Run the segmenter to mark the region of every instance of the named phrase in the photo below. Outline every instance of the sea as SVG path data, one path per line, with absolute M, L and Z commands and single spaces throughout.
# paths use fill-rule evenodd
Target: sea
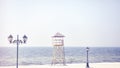
M 38 65 L 51 64 L 52 60 L 52 58 L 53 48 L 51 47 L 19 47 L 19 57 L 18 62 L 19 60 L 19 65 Z M 111 62 L 111 63 L 114 62 L 120 62 L 120 47 L 90 47 L 88 54 L 89 59 L 89 63 L 96 63 Z M 65 57 L 66 63 L 70 64 L 77 63 L 86 63 L 86 47 L 65 47 Z M 16 47 L 0 47 L 0 66 L 15 66 L 16 64 Z

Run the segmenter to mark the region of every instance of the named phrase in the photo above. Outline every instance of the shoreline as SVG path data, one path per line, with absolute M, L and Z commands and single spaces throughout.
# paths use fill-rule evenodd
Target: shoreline
M 44 65 L 19 65 L 19 68 L 86 68 L 86 63 L 77 63 L 79 64 L 76 63 L 74 64 L 66 64 L 66 66 L 60 65 L 52 65 L 48 64 Z M 120 62 L 111 62 L 113 63 L 109 62 L 106 62 L 102 63 L 92 63 L 88 64 L 90 65 L 90 68 L 120 68 Z M 16 66 L 0 66 L 0 68 L 16 68 Z

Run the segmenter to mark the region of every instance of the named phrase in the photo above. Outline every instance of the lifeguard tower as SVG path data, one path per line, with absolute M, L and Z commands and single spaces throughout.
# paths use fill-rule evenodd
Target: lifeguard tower
M 65 36 L 59 33 L 57 33 L 53 36 L 52 37 L 53 50 L 53 54 L 52 65 L 61 64 L 65 65 L 66 63 L 65 62 L 65 58 L 64 45 L 64 39 L 63 39 Z

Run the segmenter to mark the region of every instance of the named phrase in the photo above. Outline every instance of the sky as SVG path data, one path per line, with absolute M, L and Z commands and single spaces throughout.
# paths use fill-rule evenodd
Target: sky
M 28 36 L 27 44 L 19 45 L 24 47 L 29 46 L 27 47 L 38 46 L 43 47 L 45 46 L 50 47 L 54 46 L 52 44 L 52 39 L 51 37 L 56 34 L 55 33 L 59 32 L 65 36 L 64 41 L 65 39 L 65 46 L 72 47 L 77 46 L 81 47 L 85 46 L 94 47 L 99 47 L 103 46 L 108 47 L 120 47 L 120 0 L 0 0 L 0 47 L 6 46 L 9 47 L 17 46 L 13 44 L 9 44 L 9 42 L 7 38 L 10 34 L 13 35 L 14 38 L 13 38 L 15 41 L 18 34 L 21 40 L 24 34 Z

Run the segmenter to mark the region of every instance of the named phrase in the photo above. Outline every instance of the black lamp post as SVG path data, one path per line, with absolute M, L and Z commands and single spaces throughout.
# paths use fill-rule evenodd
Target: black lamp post
M 89 47 L 86 47 L 87 57 L 86 68 L 90 68 L 89 65 L 89 56 L 88 58 Z
M 15 40 L 13 40 L 13 36 L 11 35 L 9 35 L 8 40 L 10 43 L 10 44 L 15 43 L 17 44 L 17 50 L 16 54 L 17 52 L 16 57 L 17 57 L 16 60 L 16 68 L 18 68 L 18 56 L 19 46 L 20 42 L 21 44 L 24 43 L 25 44 L 27 40 L 28 39 L 26 35 L 23 36 L 23 41 L 21 40 L 19 40 L 19 35 L 17 35 L 17 39 Z

